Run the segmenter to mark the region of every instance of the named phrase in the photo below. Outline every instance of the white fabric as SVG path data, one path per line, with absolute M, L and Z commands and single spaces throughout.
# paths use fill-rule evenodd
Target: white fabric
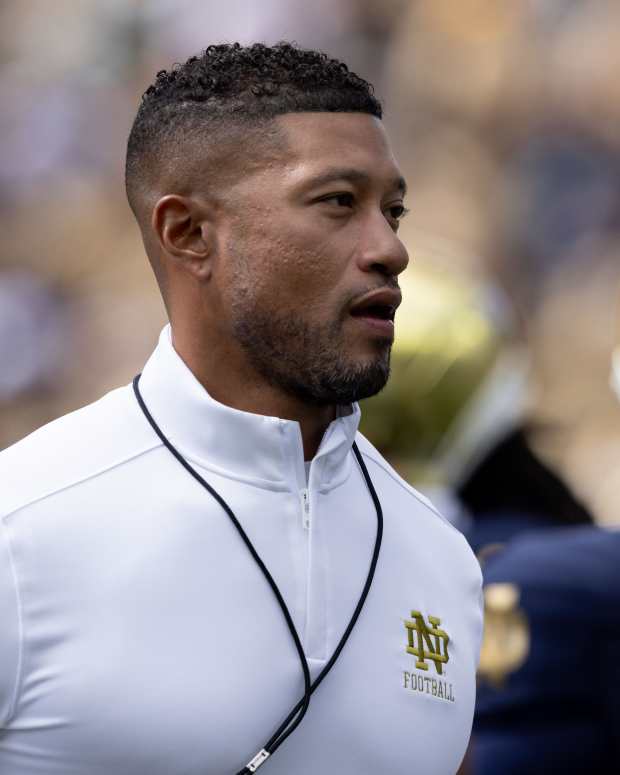
M 216 775 L 238 772 L 261 748 L 304 691 L 295 647 L 272 593 L 224 511 L 162 445 L 140 411 L 130 385 L 110 393 L 96 403 L 49 424 L 0 455 L 0 773 L 12 775 Z M 403 482 L 361 435 L 357 440 L 382 503 L 385 521 L 383 546 L 374 583 L 357 626 L 334 669 L 313 696 L 305 721 L 260 770 L 266 775 L 398 775 L 413 771 L 429 775 L 453 775 L 465 750 L 472 722 L 476 668 L 481 632 L 480 569 L 461 535 L 441 518 L 423 497 Z M 375 509 L 351 449 L 360 415 L 357 405 L 331 423 L 310 468 L 306 528 L 303 501 L 306 483 L 301 435 L 298 423 L 236 411 L 211 399 L 174 351 L 167 327 L 140 380 L 146 405 L 169 438 L 229 503 L 272 573 L 291 611 L 314 676 L 332 653 L 351 616 L 366 577 L 375 537 Z M 414 610 L 438 618 L 450 639 L 442 676 L 431 659 L 417 669 L 415 656 L 407 652 L 406 621 Z

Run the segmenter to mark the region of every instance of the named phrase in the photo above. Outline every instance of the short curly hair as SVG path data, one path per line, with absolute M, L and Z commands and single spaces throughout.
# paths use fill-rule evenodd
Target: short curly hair
M 175 154 L 179 160 L 182 147 L 187 151 L 189 142 L 199 139 L 202 145 L 221 136 L 220 130 L 233 125 L 258 125 L 283 114 L 301 112 L 363 112 L 381 119 L 382 106 L 374 94 L 372 85 L 348 69 L 345 64 L 320 52 L 301 48 L 291 43 L 283 42 L 271 47 L 258 43 L 245 47 L 238 43 L 211 45 L 198 56 L 191 57 L 184 63 L 158 73 L 155 81 L 144 93 L 128 139 L 125 177 L 128 200 L 136 213 L 136 200 L 148 177 L 148 170 Z

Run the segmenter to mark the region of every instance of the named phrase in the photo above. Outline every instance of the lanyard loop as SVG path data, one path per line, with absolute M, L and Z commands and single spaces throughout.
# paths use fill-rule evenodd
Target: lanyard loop
M 142 397 L 139 387 L 140 374 L 133 379 L 133 389 L 138 405 L 156 434 L 164 445 L 193 478 L 199 482 L 219 504 L 229 517 L 272 590 L 287 624 L 299 658 L 304 680 L 304 694 L 265 745 L 237 775 L 247 775 L 256 771 L 280 746 L 300 724 L 307 711 L 312 693 L 316 690 L 336 662 L 348 639 L 358 619 L 365 602 L 373 580 L 381 546 L 383 531 L 383 514 L 379 499 L 361 454 L 355 441 L 352 448 L 375 507 L 377 518 L 377 529 L 375 543 L 368 574 L 358 602 L 346 630 L 329 660 L 314 682 L 311 683 L 308 665 L 300 639 L 287 606 L 275 581 L 233 512 L 222 496 L 197 472 L 169 441 L 150 413 Z

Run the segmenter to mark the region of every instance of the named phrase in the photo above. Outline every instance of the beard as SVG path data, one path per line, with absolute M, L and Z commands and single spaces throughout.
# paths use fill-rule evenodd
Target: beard
M 243 294 L 232 306 L 232 333 L 244 350 L 256 371 L 271 384 L 305 403 L 320 406 L 352 403 L 376 394 L 385 386 L 389 377 L 391 343 L 378 340 L 376 356 L 366 363 L 360 363 L 347 358 L 342 334 L 344 319 L 322 324 L 312 324 L 300 318 L 261 309 L 257 304 L 251 304 L 247 295 Z

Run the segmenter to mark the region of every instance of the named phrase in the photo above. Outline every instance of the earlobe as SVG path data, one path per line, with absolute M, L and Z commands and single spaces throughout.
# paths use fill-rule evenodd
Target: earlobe
M 204 277 L 209 268 L 211 227 L 203 206 L 190 197 L 175 195 L 166 195 L 157 202 L 153 210 L 151 224 L 160 244 L 161 251 L 176 263 L 180 263 L 194 274 Z

